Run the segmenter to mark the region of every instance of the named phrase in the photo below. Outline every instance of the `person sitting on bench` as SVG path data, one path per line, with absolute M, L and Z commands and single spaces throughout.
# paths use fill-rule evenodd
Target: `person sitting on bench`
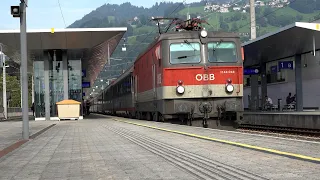
M 267 96 L 265 96 L 266 101 L 265 104 L 265 109 L 267 110 L 272 108 L 273 107 L 273 103 L 271 98 Z
M 289 105 L 292 101 L 293 96 L 292 98 L 291 95 L 291 91 L 288 96 L 286 98 L 286 104 Z

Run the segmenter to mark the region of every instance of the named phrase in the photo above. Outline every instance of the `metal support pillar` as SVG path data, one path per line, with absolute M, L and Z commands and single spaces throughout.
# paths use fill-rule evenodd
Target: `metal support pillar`
M 64 90 L 64 99 L 68 99 L 69 98 L 69 94 L 68 79 L 68 66 L 67 51 L 62 51 L 62 59 L 63 63 L 62 61 L 63 66 L 62 64 L 63 70 L 63 74 Z
M 261 63 L 260 68 L 261 66 L 261 99 L 262 103 L 266 102 L 266 100 L 265 96 L 269 95 L 267 93 L 267 76 L 266 67 L 266 63 Z
M 20 65 L 20 96 L 21 104 L 20 102 L 21 106 L 21 109 L 23 105 L 22 104 L 23 101 L 22 96 L 22 91 L 23 93 L 22 86 L 22 76 L 21 71 L 22 73 L 22 68 Z
M 45 118 L 46 120 L 50 120 L 50 79 L 49 75 L 50 67 L 50 56 L 48 51 L 44 51 L 44 69 L 44 75 L 45 93 L 44 97 L 45 103 Z
M 251 104 L 250 102 L 251 106 L 250 109 L 254 111 L 259 109 L 259 92 L 258 79 L 258 75 L 251 75 L 250 79 L 251 89 Z
M 29 116 L 28 95 L 28 84 L 27 63 L 27 43 L 26 22 L 26 3 L 23 1 L 21 1 L 20 6 L 21 11 L 20 22 L 20 32 L 21 52 L 21 66 L 22 86 L 22 109 L 23 129 L 23 139 L 29 139 Z
M 296 111 L 303 111 L 303 94 L 302 77 L 302 68 L 301 55 L 295 55 L 295 77 L 296 95 Z

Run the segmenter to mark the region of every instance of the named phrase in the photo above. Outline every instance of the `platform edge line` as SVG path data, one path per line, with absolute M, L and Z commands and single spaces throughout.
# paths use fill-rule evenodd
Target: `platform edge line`
M 113 120 L 121 122 L 135 125 L 163 131 L 179 134 L 197 138 L 226 144 L 249 149 L 254 150 L 263 151 L 261 152 L 266 152 L 287 157 L 296 158 L 309 161 L 312 162 L 320 163 L 320 158 L 317 158 L 309 156 L 292 153 L 281 151 L 273 149 L 256 146 L 247 144 L 240 143 L 224 140 L 208 137 L 195 134 L 178 131 L 167 129 L 151 126 L 143 124 L 136 123 L 122 120 L 117 119 L 113 119 Z

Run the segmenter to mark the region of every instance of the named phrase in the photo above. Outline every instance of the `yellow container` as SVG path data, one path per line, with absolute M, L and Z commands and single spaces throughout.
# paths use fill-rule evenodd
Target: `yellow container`
M 80 115 L 80 108 L 81 102 L 80 102 L 73 100 L 64 100 L 56 103 L 58 111 L 58 115 L 59 119 L 79 119 Z

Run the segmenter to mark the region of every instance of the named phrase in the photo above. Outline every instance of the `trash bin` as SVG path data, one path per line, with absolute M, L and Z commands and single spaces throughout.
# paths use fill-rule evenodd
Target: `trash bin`
M 73 100 L 64 100 L 56 103 L 58 111 L 58 115 L 59 119 L 79 119 L 80 117 L 80 108 L 81 102 L 80 102 Z

